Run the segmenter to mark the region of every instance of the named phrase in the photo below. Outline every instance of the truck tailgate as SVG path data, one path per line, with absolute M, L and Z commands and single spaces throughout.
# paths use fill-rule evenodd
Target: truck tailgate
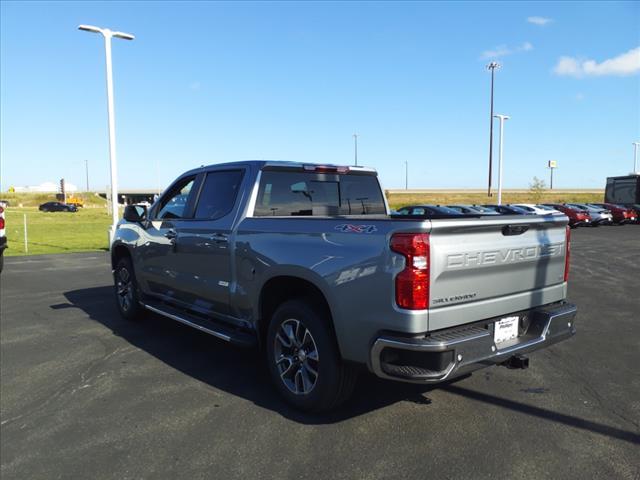
M 433 220 L 430 236 L 431 253 L 429 329 L 433 330 L 505 314 L 564 299 L 566 286 L 564 280 L 566 231 L 567 217 L 551 216 L 516 216 L 462 220 Z

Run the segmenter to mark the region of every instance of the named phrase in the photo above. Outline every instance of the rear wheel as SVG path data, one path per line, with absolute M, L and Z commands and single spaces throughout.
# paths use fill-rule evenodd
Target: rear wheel
M 330 328 L 328 319 L 321 309 L 316 308 L 310 303 L 299 300 L 292 300 L 284 303 L 274 313 L 267 332 L 266 351 L 269 368 L 275 387 L 286 401 L 297 408 L 307 411 L 324 411 L 334 408 L 343 402 L 350 396 L 356 381 L 356 373 L 353 367 L 344 363 L 340 357 L 335 339 Z
M 138 289 L 134 271 L 131 261 L 128 257 L 123 257 L 118 260 L 114 273 L 115 293 L 116 301 L 119 312 L 126 319 L 132 321 L 139 319 L 143 315 L 144 310 L 139 301 Z

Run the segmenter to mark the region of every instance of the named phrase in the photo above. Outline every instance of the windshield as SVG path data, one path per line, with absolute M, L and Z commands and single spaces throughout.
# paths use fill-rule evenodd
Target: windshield
M 443 206 L 435 205 L 437 206 L 429 206 L 429 207 L 438 212 L 443 214 L 452 215 L 459 215 L 460 213 L 459 211 Z
M 478 211 L 482 213 L 491 213 L 489 214 L 497 213 L 493 210 L 482 206 L 473 205 L 473 206 L 468 207 L 474 210 Z
M 537 208 L 544 210 L 550 211 L 555 210 L 554 208 L 546 205 L 536 205 L 536 209 Z M 518 207 L 521 208 L 523 207 Z

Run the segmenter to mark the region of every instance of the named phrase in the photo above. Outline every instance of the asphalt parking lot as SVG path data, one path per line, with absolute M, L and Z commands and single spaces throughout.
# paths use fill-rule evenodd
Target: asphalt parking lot
M 3 479 L 76 478 L 367 478 L 608 478 L 639 479 L 640 473 L 640 226 L 582 228 L 574 231 L 569 299 L 579 306 L 578 334 L 568 341 L 532 355 L 529 370 L 487 369 L 449 385 L 434 388 L 393 383 L 363 374 L 352 400 L 337 413 L 321 416 L 303 415 L 283 405 L 270 385 L 259 354 L 235 348 L 182 325 L 154 316 L 131 325 L 120 318 L 114 306 L 107 253 L 7 258 L 1 281 L 1 411 L 1 473 Z

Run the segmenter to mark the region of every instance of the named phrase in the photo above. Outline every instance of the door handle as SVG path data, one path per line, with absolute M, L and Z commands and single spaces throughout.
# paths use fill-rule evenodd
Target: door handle
M 216 233 L 211 236 L 211 240 L 216 242 L 219 243 L 227 243 L 228 241 L 228 235 L 226 234 L 220 233 Z

